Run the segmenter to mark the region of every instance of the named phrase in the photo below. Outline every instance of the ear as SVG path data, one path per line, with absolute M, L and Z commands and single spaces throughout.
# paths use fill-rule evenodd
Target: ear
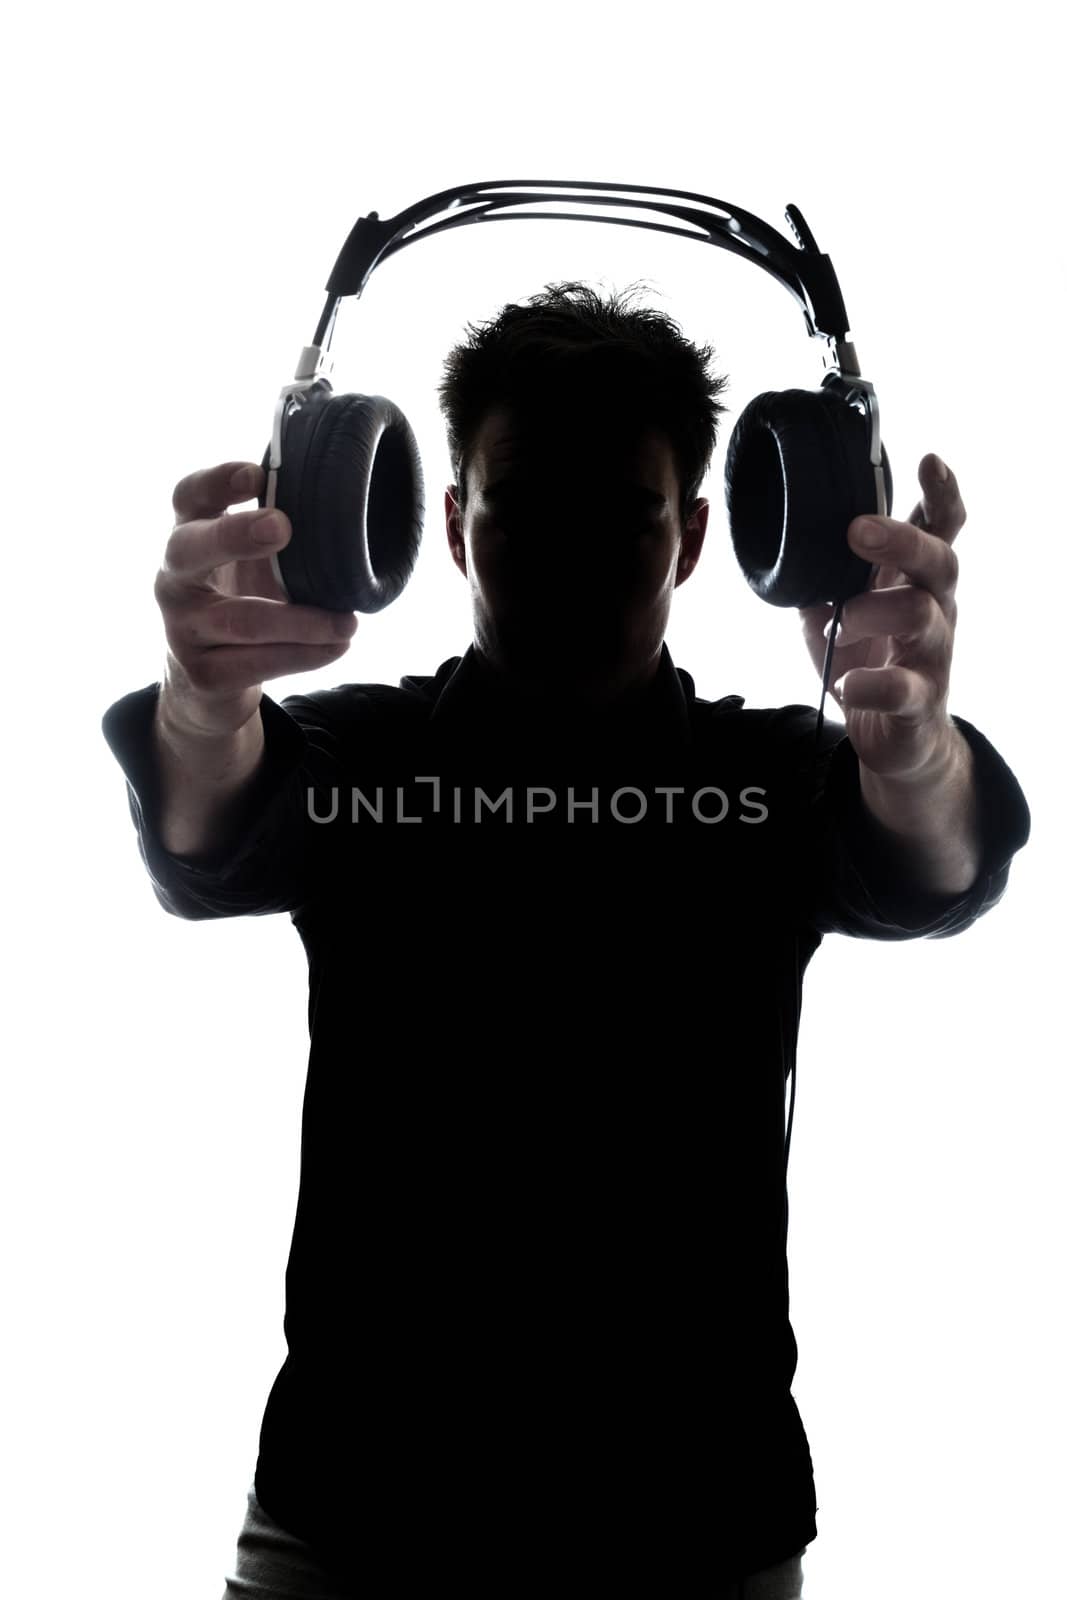
M 700 499 L 683 530 L 680 542 L 675 583 L 676 588 L 690 576 L 698 562 L 705 538 L 710 506 L 708 499 Z
M 445 499 L 446 534 L 452 559 L 466 578 L 467 575 L 466 549 L 463 528 L 463 516 L 459 506 L 457 485 L 451 485 L 446 488 Z

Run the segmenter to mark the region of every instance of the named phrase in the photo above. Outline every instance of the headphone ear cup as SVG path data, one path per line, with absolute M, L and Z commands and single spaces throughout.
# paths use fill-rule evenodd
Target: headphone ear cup
M 815 392 L 797 389 L 759 394 L 743 411 L 731 435 L 724 471 L 727 510 L 735 555 L 751 588 L 763 599 L 778 606 L 801 607 L 847 599 L 867 587 L 873 565 L 856 554 L 848 543 L 847 529 L 854 518 L 877 510 L 876 484 L 868 453 L 867 422 L 857 409 L 826 387 Z M 882 447 L 888 515 L 892 506 L 892 481 L 888 455 Z
M 384 609 L 399 596 L 412 574 L 421 541 L 425 515 L 425 489 L 420 457 L 414 433 L 400 409 L 383 396 L 333 395 L 328 383 L 321 381 L 300 392 L 283 419 L 281 455 L 275 500 L 292 524 L 292 538 L 276 557 L 280 576 L 291 601 L 332 610 L 371 613 Z M 263 466 L 269 471 L 269 446 Z

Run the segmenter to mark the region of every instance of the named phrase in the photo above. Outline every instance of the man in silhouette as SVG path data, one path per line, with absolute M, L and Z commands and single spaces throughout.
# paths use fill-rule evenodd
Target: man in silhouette
M 227 487 L 236 463 L 190 476 L 175 489 L 176 527 L 156 589 L 172 646 L 167 680 L 123 697 L 106 714 L 103 730 L 125 772 L 140 848 L 162 906 L 182 918 L 288 912 L 308 953 L 310 1042 L 296 1221 L 286 1277 L 287 1358 L 266 1405 L 252 1509 L 343 1588 L 387 1573 L 396 1587 L 448 1574 L 494 1594 L 524 1583 L 674 1594 L 697 1573 L 715 1595 L 739 1595 L 746 1576 L 770 1573 L 782 1597 L 799 1593 L 799 1557 L 816 1532 L 812 1460 L 790 1388 L 798 1357 L 788 1315 L 783 1101 L 795 1057 L 803 971 L 827 931 L 881 939 L 955 935 L 998 901 L 1030 818 L 1014 776 L 981 732 L 946 710 L 962 500 L 931 455 L 920 466 L 922 500 L 908 523 L 880 518 L 879 584 L 846 604 L 838 650 L 846 725 L 825 725 L 816 749 L 811 706 L 745 710 L 740 695 L 705 701 L 663 643 L 674 590 L 694 572 L 706 533 L 708 501 L 682 521 L 675 459 L 666 435 L 608 410 L 595 425 L 578 401 L 547 419 L 500 406 L 486 416 L 467 466 L 466 496 L 450 485 L 444 506 L 449 551 L 471 588 L 474 639 L 464 655 L 393 686 L 361 682 L 239 706 L 218 687 L 236 636 L 228 607 L 280 600 L 265 559 L 292 535 L 285 516 L 272 543 L 251 543 L 252 514 L 225 510 L 264 486 L 257 467 L 242 496 Z M 290 607 L 288 672 L 340 655 L 332 618 Z M 817 671 L 829 607 L 802 616 Z M 188 798 L 192 760 L 214 782 L 217 804 Z M 241 612 L 279 649 L 278 611 Z

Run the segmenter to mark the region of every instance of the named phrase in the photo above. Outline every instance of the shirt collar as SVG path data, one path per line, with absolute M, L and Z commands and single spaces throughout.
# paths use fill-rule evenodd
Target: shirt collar
M 598 728 L 604 730 L 609 740 L 620 739 L 627 742 L 639 734 L 643 745 L 683 751 L 693 746 L 689 707 L 695 697 L 695 685 L 690 673 L 676 667 L 664 641 L 657 669 L 650 683 L 620 717 L 578 719 L 573 732 L 578 739 L 593 737 Z M 526 721 L 521 704 L 482 667 L 472 643 L 462 657 L 454 657 L 442 664 L 433 680 L 434 701 L 429 720 L 433 737 L 459 735 L 475 728 L 483 735 L 491 726 L 504 733 Z M 551 728 L 541 730 L 550 737 Z

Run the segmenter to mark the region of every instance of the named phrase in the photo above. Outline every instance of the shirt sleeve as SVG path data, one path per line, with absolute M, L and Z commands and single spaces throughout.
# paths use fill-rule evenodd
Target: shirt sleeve
M 1003 898 L 1013 856 L 1030 838 L 1030 810 L 1016 776 L 987 738 L 967 720 L 952 714 L 951 719 L 967 741 L 974 755 L 979 849 L 978 873 L 970 889 L 960 894 L 934 893 L 913 879 L 909 864 L 863 802 L 858 758 L 841 726 L 823 727 L 815 761 L 804 765 L 812 744 L 817 715 L 812 707 L 785 707 L 790 733 L 801 740 L 796 758 L 800 764 L 803 822 L 798 848 L 799 889 L 803 918 L 815 931 L 884 940 L 949 937 L 963 932 Z
M 125 775 L 128 804 L 140 853 L 157 899 L 166 912 L 187 920 L 296 911 L 315 893 L 321 851 L 319 833 L 311 819 L 307 798 L 309 786 L 329 787 L 336 779 L 339 756 L 337 740 L 317 695 L 289 696 L 281 706 L 264 693 L 261 702 L 265 757 L 248 793 L 225 850 L 188 859 L 165 850 L 160 838 L 160 795 L 152 727 L 161 686 L 158 682 L 124 696 L 110 706 L 101 721 L 103 735 Z

